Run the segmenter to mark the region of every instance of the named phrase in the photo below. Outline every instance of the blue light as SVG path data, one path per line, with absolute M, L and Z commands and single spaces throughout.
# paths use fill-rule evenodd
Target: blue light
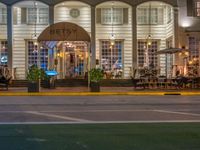
M 57 71 L 53 70 L 49 70 L 51 71 L 45 71 L 45 73 L 49 76 L 54 76 L 58 75 Z

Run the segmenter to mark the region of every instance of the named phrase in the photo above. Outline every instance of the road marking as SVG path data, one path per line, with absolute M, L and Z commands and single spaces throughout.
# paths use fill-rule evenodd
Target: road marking
M 114 110 L 71 110 L 55 111 L 38 111 L 36 112 L 45 113 L 77 113 L 75 112 L 80 113 L 99 112 L 140 112 L 155 111 L 153 110 L 147 110 L 149 109 L 143 110 L 144 109 L 138 110 L 140 109 L 136 110 L 127 110 L 129 109 L 125 110 L 119 110 L 121 109 L 117 110 L 118 109 Z M 2 113 L 23 113 L 32 112 L 30 111 L 0 111 L 0 115 Z
M 0 122 L 0 125 L 52 125 L 67 124 L 65 125 L 70 124 L 146 124 L 163 123 L 200 123 L 200 120 L 158 120 L 150 121 L 146 120 L 148 121 L 96 121 L 80 122 L 76 122 L 72 121 L 66 122 Z
M 27 111 L 24 113 L 27 113 L 35 115 L 44 116 L 48 117 L 61 119 L 66 120 L 68 120 L 80 122 L 91 122 L 93 121 L 83 119 L 75 118 L 74 117 L 62 116 L 58 115 L 50 114 L 43 113 L 34 111 Z
M 195 116 L 199 116 L 200 118 L 200 114 L 197 114 L 184 112 L 171 111 L 163 110 L 154 110 L 152 111 L 163 113 L 169 113 L 173 114 L 186 115 Z

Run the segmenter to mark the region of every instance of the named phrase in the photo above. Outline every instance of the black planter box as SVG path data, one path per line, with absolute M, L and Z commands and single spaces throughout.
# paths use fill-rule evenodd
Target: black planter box
M 100 92 L 100 83 L 98 82 L 91 82 L 90 85 L 90 91 L 93 92 Z
M 39 92 L 39 82 L 28 82 L 28 92 Z

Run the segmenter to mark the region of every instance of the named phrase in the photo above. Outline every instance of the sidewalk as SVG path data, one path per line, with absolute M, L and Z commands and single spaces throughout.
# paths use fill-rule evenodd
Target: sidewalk
M 189 89 L 179 90 L 175 89 L 171 90 L 165 89 L 135 89 L 132 87 L 101 87 L 101 92 L 95 93 L 91 93 L 88 88 L 89 87 L 58 87 L 54 89 L 46 89 L 42 88 L 40 92 L 41 93 L 28 93 L 26 87 L 14 88 L 10 87 L 8 91 L 7 91 L 0 89 L 0 96 L 31 96 L 29 95 L 38 96 L 91 96 L 95 95 L 99 96 L 110 95 L 128 95 L 139 96 L 152 95 L 156 96 L 167 95 L 183 95 L 188 96 L 199 95 L 200 97 L 200 89 Z

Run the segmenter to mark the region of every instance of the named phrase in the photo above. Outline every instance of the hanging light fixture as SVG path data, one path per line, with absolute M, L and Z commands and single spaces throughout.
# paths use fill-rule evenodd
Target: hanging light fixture
M 149 12 L 149 16 L 148 21 L 149 29 L 148 33 L 149 32 L 146 38 L 145 54 L 144 61 L 144 67 L 149 67 L 149 48 L 152 44 L 152 40 L 151 29 L 151 18 L 152 20 L 151 15 L 151 2 L 149 2 L 149 9 L 148 7 Z
M 35 16 L 34 23 L 34 33 L 32 35 L 32 39 L 37 40 L 37 16 Z M 37 15 L 37 12 L 36 14 L 37 10 L 37 5 L 38 5 L 36 1 L 35 0 L 33 1 L 34 5 L 34 13 L 36 13 L 35 15 Z M 34 41 L 34 46 L 36 44 Z
M 151 16 L 151 2 L 149 2 L 149 20 L 148 18 L 149 24 L 149 32 L 146 39 L 147 43 L 147 47 L 151 45 L 152 44 L 152 40 L 151 29 L 151 22 L 152 24 L 151 19 L 152 19 Z
M 112 29 L 110 39 L 110 43 L 112 47 L 115 43 L 115 37 L 114 33 L 113 20 L 114 10 L 113 12 L 114 8 L 114 2 L 112 2 L 112 6 L 111 13 L 112 14 L 111 17 L 111 25 Z

